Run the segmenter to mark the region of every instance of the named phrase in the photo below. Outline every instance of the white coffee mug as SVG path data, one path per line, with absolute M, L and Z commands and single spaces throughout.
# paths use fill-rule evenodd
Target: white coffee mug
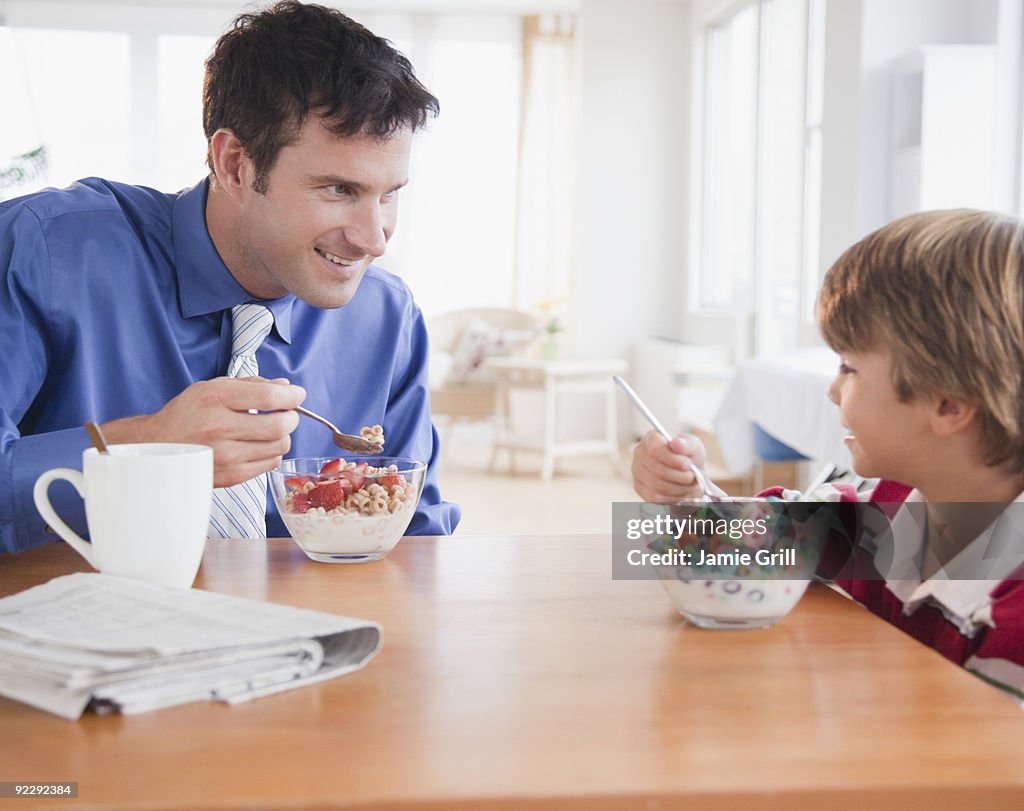
M 57 468 L 44 472 L 36 481 L 33 494 L 36 508 L 49 525 L 96 569 L 107 574 L 118 575 L 176 587 L 190 588 L 196 576 L 205 547 L 212 502 L 213 478 L 213 449 L 203 445 L 159 443 L 111 445 L 105 455 L 91 448 L 83 451 L 83 473 L 69 468 Z M 48 498 L 48 486 L 58 478 L 69 481 L 84 499 L 91 544 L 77 535 L 57 514 Z

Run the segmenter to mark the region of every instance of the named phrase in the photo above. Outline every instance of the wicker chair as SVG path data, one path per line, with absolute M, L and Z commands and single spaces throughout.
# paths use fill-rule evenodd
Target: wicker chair
M 498 308 L 477 308 L 450 312 L 429 319 L 427 324 L 432 354 L 436 359 L 442 353 L 448 353 L 448 362 L 457 357 L 467 329 L 480 324 L 517 336 L 517 340 L 501 351 L 501 355 L 520 354 L 528 350 L 530 341 L 538 332 L 538 320 L 530 313 L 514 309 Z M 434 417 L 445 416 L 447 426 L 459 421 L 489 420 L 496 414 L 496 389 L 494 383 L 485 376 L 475 375 L 465 380 L 449 379 L 433 382 L 430 393 L 431 409 Z

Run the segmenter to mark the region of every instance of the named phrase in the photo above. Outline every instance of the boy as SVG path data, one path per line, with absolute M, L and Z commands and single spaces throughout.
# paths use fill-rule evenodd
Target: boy
M 836 584 L 876 614 L 1018 698 L 1024 698 L 1024 567 L 1017 548 L 1005 548 L 1007 541 L 1019 545 L 1022 504 L 1024 498 L 1024 223 L 1008 216 L 969 210 L 918 213 L 892 222 L 847 250 L 826 274 L 817 304 L 817 320 L 825 341 L 840 354 L 840 367 L 827 393 L 839 409 L 856 473 L 881 480 L 869 499 L 875 502 L 903 502 L 892 517 L 892 544 L 867 561 L 874 569 L 864 578 L 837 580 Z M 690 466 L 704 463 L 704 450 L 693 436 L 666 441 L 651 431 L 633 453 L 634 488 L 644 500 L 660 502 L 698 498 Z M 809 498 L 855 500 L 851 487 L 809 493 Z

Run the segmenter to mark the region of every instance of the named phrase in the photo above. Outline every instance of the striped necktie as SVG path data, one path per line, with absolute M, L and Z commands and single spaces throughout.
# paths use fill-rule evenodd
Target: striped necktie
M 210 524 L 208 534 L 209 538 L 261 538 L 266 536 L 267 475 L 264 473 L 254 478 L 231 487 L 214 489 Z M 232 307 L 232 353 L 227 372 L 228 377 L 247 377 L 259 375 L 259 370 L 255 354 L 267 336 L 273 324 L 273 315 L 265 306 L 254 304 L 242 304 Z

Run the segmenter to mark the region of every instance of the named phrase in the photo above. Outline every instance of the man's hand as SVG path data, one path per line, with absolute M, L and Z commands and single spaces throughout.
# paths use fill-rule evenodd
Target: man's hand
M 289 384 L 286 379 L 268 380 L 261 378 L 221 378 L 193 383 L 154 414 L 115 420 L 101 425 L 109 443 L 148 442 L 171 442 L 209 445 L 214 451 L 214 487 L 232 486 L 276 467 L 290 448 L 290 435 L 298 425 L 299 416 L 293 409 L 302 403 L 306 394 L 303 388 Z M 262 413 L 251 414 L 252 409 Z
M 701 441 L 695 436 L 674 437 L 670 444 L 657 431 L 648 432 L 634 449 L 632 468 L 633 488 L 644 501 L 655 503 L 674 503 L 682 501 L 701 499 L 703 494 L 691 470 L 694 465 L 703 468 L 706 462 L 706 451 Z

